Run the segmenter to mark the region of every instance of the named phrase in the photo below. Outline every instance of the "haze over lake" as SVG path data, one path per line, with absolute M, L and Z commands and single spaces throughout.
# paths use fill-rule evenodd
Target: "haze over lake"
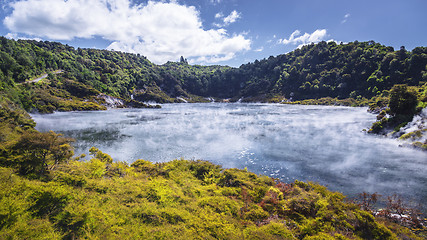
M 66 136 L 76 138 L 75 149 L 76 154 L 84 153 L 88 155 L 88 149 L 94 146 L 109 154 L 117 161 L 124 161 L 131 163 L 137 159 L 142 159 L 158 162 L 168 161 L 179 158 L 208 160 L 227 168 L 245 168 L 258 174 L 263 174 L 289 182 L 295 179 L 306 181 L 314 181 L 327 186 L 331 189 L 352 196 L 363 191 L 388 195 L 396 193 L 421 203 L 427 198 L 427 153 L 409 148 L 399 147 L 400 141 L 366 134 L 362 129 L 368 129 L 375 120 L 375 115 L 366 112 L 366 108 L 333 107 L 267 104 L 228 104 L 211 103 L 207 104 L 164 104 L 161 109 L 113 109 L 105 111 L 87 112 L 59 112 L 47 115 L 31 115 L 37 123 L 37 129 L 41 131 L 53 130 L 62 133 Z

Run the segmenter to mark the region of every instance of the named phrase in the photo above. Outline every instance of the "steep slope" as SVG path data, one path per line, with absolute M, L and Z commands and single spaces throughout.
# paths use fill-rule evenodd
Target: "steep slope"
M 154 65 L 143 56 L 120 52 L 91 49 L 75 49 L 69 46 L 51 42 L 23 41 L 14 41 L 1 37 L 0 42 L 0 52 L 1 56 L 0 69 L 1 89 L 28 80 L 45 73 L 60 69 L 64 71 L 60 76 L 92 87 L 105 94 L 128 99 L 134 94 L 139 99 L 146 101 L 168 102 L 176 101 L 176 97 L 192 98 L 196 96 L 226 98 L 236 98 L 269 95 L 276 95 L 296 100 L 319 98 L 323 97 L 354 98 L 359 96 L 369 98 L 389 89 L 396 84 L 405 84 L 416 86 L 427 80 L 427 47 L 419 47 L 410 52 L 402 48 L 398 51 L 374 42 L 356 42 L 345 44 L 328 43 L 324 42 L 308 45 L 289 53 L 243 65 L 238 68 L 219 66 L 206 66 L 190 65 L 184 61 L 180 62 L 169 62 L 163 65 Z
M 410 52 L 406 51 L 403 47 L 398 51 L 393 51 L 392 47 L 386 47 L 377 43 L 371 42 L 341 44 L 321 42 L 317 44 L 308 45 L 289 53 L 243 65 L 238 69 L 234 70 L 241 81 L 243 88 L 238 92 L 243 96 L 251 96 L 263 93 L 278 93 L 288 98 L 299 99 L 305 99 L 325 97 L 334 97 L 343 98 L 360 96 L 369 98 L 389 89 L 396 84 L 418 85 L 422 81 L 427 81 L 427 48 L 419 47 Z

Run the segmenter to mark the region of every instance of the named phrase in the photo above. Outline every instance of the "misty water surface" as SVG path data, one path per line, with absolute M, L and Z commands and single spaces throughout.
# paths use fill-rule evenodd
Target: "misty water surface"
M 412 149 L 399 147 L 400 141 L 366 134 L 362 130 L 368 128 L 375 119 L 375 115 L 367 113 L 365 108 L 328 107 L 322 106 L 300 106 L 269 104 L 165 104 L 162 109 L 121 109 L 92 112 L 64 112 L 45 115 L 32 115 L 37 123 L 37 129 L 43 131 L 53 130 L 78 139 L 75 144 L 76 154 L 87 153 L 92 145 L 109 154 L 116 160 L 130 163 L 138 159 L 162 162 L 179 158 L 208 160 L 227 168 L 246 168 L 256 173 L 271 176 L 288 182 L 297 179 L 305 181 L 314 181 L 328 186 L 331 190 L 340 191 L 351 196 L 364 191 L 389 195 L 397 193 L 421 203 L 427 199 L 427 153 Z

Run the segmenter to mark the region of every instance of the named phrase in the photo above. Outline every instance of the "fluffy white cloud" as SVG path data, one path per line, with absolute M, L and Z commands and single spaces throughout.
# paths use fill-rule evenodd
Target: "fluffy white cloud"
M 327 37 L 327 30 L 325 29 L 318 29 L 313 32 L 314 33 L 308 34 L 310 33 L 304 33 L 302 36 L 300 31 L 296 30 L 292 33 L 288 39 L 280 39 L 279 42 L 286 45 L 289 44 L 295 44 L 293 45 L 299 44 L 298 48 L 299 48 L 304 45 L 306 45 L 312 43 L 316 43 L 324 40 L 325 37 Z M 332 40 L 327 40 L 330 41 Z
M 217 18 L 223 18 L 224 16 L 222 12 L 220 12 L 216 14 L 215 17 L 215 18 L 219 19 Z
M 241 17 L 240 13 L 239 13 L 235 10 L 233 10 L 228 16 L 223 19 L 224 23 L 228 25 L 228 24 L 233 23 L 238 19 Z
M 251 41 L 242 34 L 229 35 L 223 28 L 205 30 L 202 25 L 198 10 L 192 6 L 181 5 L 175 1 L 167 2 L 158 2 L 150 1 L 146 4 L 134 5 L 128 0 L 32 0 L 20 1 L 9 4 L 13 10 L 11 14 L 5 18 L 4 23 L 13 33 L 23 33 L 31 36 L 48 38 L 55 40 L 71 40 L 75 38 L 92 38 L 98 36 L 111 41 L 110 49 L 143 54 L 156 63 L 163 63 L 169 60 L 176 61 L 181 56 L 188 58 L 190 62 L 209 63 L 228 60 L 232 58 L 239 52 L 250 49 Z M 231 22 L 240 17 L 230 14 L 227 21 Z
M 224 16 L 222 12 L 216 14 L 214 18 L 221 19 L 222 23 L 218 23 L 214 24 L 215 26 L 220 27 L 228 26 L 230 24 L 236 22 L 240 17 L 241 19 L 241 13 L 240 13 L 235 10 L 233 10 L 228 16 Z
M 42 39 L 38 38 L 28 38 L 20 36 L 17 34 L 9 33 L 4 36 L 9 39 L 20 40 L 29 40 L 42 41 Z

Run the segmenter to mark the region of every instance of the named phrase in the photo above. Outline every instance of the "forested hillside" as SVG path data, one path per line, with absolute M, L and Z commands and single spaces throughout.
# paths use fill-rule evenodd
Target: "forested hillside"
M 163 102 L 174 102 L 179 97 L 201 101 L 197 97 L 235 98 L 264 96 L 265 99 L 272 96 L 279 96 L 295 100 L 312 99 L 324 97 L 352 98 L 363 97 L 369 98 L 389 89 L 396 84 L 404 84 L 416 86 L 427 81 L 427 47 L 419 47 L 407 52 L 404 47 L 396 51 L 392 48 L 373 42 L 356 42 L 345 44 L 328 43 L 324 42 L 308 45 L 289 53 L 243 65 L 238 68 L 219 66 L 206 66 L 190 65 L 184 60 L 180 62 L 169 62 L 163 65 L 154 65 L 143 56 L 120 52 L 91 49 L 76 49 L 59 43 L 18 40 L 14 41 L 1 37 L 0 42 L 0 69 L 1 89 L 6 89 L 42 74 L 60 69 L 64 72 L 57 76 L 50 75 L 50 77 L 71 80 L 89 86 L 98 91 L 112 96 L 129 99 L 133 94 L 136 100 Z
M 395 83 L 417 85 L 422 81 L 427 81 L 427 48 L 417 48 L 410 52 L 406 51 L 403 46 L 399 51 L 394 51 L 392 47 L 386 47 L 377 43 L 369 42 L 341 44 L 321 42 L 315 45 L 308 45 L 287 54 L 258 61 L 240 67 L 240 74 L 245 74 L 248 80 L 241 94 L 252 95 L 259 93 L 259 86 L 265 86 L 268 92 L 277 92 L 289 98 L 304 99 L 326 97 L 335 97 L 342 98 L 362 96 L 371 97 L 378 94 L 383 90 L 390 89 Z
M 1 60 L 0 65 L 0 77 L 1 81 L 0 90 L 12 89 L 19 92 L 13 96 L 14 100 L 21 101 L 22 105 L 29 110 L 32 106 L 26 105 L 35 89 L 26 89 L 13 87 L 26 81 L 35 78 L 40 75 L 60 69 L 63 73 L 56 75 L 50 74 L 49 78 L 56 81 L 49 81 L 48 87 L 56 89 L 64 89 L 60 84 L 64 81 L 73 81 L 73 85 L 83 88 L 88 88 L 116 97 L 120 97 L 124 99 L 130 99 L 130 95 L 134 93 L 143 101 L 171 102 L 175 100 L 168 98 L 180 96 L 187 97 L 188 93 L 182 88 L 189 88 L 189 92 L 199 93 L 198 86 L 193 86 L 191 82 L 206 81 L 211 81 L 213 72 L 220 71 L 216 74 L 229 67 L 212 66 L 212 67 L 192 66 L 181 64 L 185 71 L 176 71 L 176 64 L 172 63 L 161 66 L 157 66 L 148 61 L 145 57 L 132 54 L 103 50 L 89 49 L 75 49 L 66 45 L 50 42 L 24 41 L 13 41 L 2 37 L 0 45 Z M 50 94 L 56 96 L 59 94 Z

